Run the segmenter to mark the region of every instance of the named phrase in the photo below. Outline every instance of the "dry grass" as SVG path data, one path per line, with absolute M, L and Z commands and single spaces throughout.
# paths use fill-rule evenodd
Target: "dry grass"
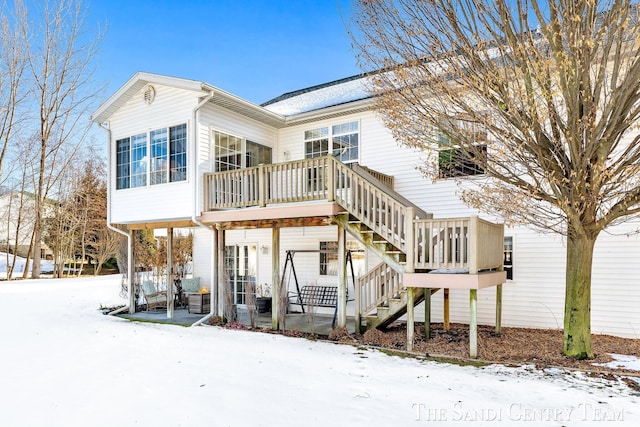
M 562 355 L 563 334 L 561 330 L 518 328 L 502 328 L 502 334 L 496 335 L 494 327 L 479 325 L 478 330 L 478 359 L 507 364 L 534 364 L 541 367 L 548 366 L 556 366 L 588 370 L 599 370 L 593 363 L 606 363 L 612 360 L 610 353 L 630 355 L 640 357 L 640 339 L 629 339 L 605 335 L 593 335 L 592 340 L 595 359 L 586 361 L 573 360 Z M 424 325 L 417 325 L 413 351 L 427 355 L 469 358 L 469 325 L 451 324 L 450 331 L 444 331 L 442 324 L 433 324 L 431 328 L 431 340 L 424 339 Z M 384 342 L 381 346 L 396 349 L 406 349 L 406 327 L 402 325 L 391 328 L 384 333 Z

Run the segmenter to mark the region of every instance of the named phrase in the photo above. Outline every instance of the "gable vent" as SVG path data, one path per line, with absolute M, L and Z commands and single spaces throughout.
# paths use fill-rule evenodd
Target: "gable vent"
M 145 89 L 144 88 L 143 96 L 144 102 L 148 105 L 149 105 L 154 101 L 155 97 L 156 94 L 155 89 L 152 85 L 147 85 Z

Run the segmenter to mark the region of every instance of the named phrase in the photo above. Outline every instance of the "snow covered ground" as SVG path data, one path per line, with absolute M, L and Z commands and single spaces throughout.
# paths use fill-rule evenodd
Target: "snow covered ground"
M 6 279 L 7 277 L 8 265 L 11 265 L 13 262 L 13 255 L 5 252 L 0 252 L 0 279 Z M 26 259 L 18 256 L 15 261 L 15 266 L 12 277 L 14 278 L 18 277 L 22 277 L 25 267 L 26 263 Z M 42 259 L 41 262 L 41 273 L 46 274 L 52 273 L 54 269 L 54 265 L 52 260 L 46 260 Z M 28 270 L 31 271 L 32 265 L 31 263 Z
M 132 322 L 102 314 L 98 307 L 124 303 L 119 296 L 119 276 L 97 278 L 0 282 L 0 425 L 9 427 L 38 426 L 346 426 L 487 425 L 640 425 L 640 395 L 624 384 L 556 370 L 541 372 L 528 367 L 514 368 L 499 366 L 473 368 L 390 356 L 371 350 L 273 335 L 231 330 L 207 326 L 190 328 L 168 325 Z

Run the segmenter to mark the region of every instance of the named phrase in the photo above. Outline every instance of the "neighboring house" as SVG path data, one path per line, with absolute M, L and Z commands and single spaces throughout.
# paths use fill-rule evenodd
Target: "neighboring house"
M 30 245 L 35 219 L 35 199 L 33 194 L 29 193 L 22 193 L 10 190 L 0 195 L 0 251 L 6 252 L 11 254 L 16 253 L 21 257 L 27 257 Z M 49 260 L 53 259 L 53 254 L 49 247 L 42 241 L 41 248 L 41 258 Z M 44 215 L 51 214 L 50 210 L 46 209 Z
M 373 102 L 364 89 L 364 77 L 357 76 L 289 93 L 259 106 L 205 83 L 139 72 L 96 111 L 92 119 L 109 131 L 109 222 L 129 229 L 194 227 L 194 274 L 214 293 L 213 313 L 221 313 L 223 302 L 220 283 L 230 280 L 236 304 L 244 304 L 245 283 L 278 284 L 283 278 L 290 292 L 296 289 L 288 271 L 283 271 L 288 251 L 297 251 L 293 257 L 299 285 L 337 286 L 340 293 L 345 292 L 345 280 L 341 266 L 346 249 L 364 250 L 352 253 L 358 281 L 355 290 L 348 280 L 349 297 L 358 299 L 339 309 L 339 324 L 344 324 L 347 315 L 366 318 L 370 326 L 381 326 L 405 314 L 409 296 L 400 290 L 404 287 L 453 290 L 432 293 L 431 321 L 442 322 L 450 309 L 450 321 L 469 323 L 469 297 L 476 302 L 479 323 L 495 323 L 496 292 L 502 292 L 502 325 L 520 327 L 563 328 L 565 248 L 561 236 L 537 233 L 526 228 L 504 229 L 495 219 L 479 220 L 479 213 L 461 203 L 454 178 L 444 178 L 432 183 L 417 171 L 424 154 L 399 146 L 371 109 Z M 594 259 L 592 319 L 592 331 L 636 338 L 640 335 L 640 286 L 636 286 L 640 271 L 640 243 L 634 231 L 638 223 L 614 228 L 599 238 Z M 443 176 L 468 175 L 470 182 L 482 171 L 463 161 L 452 164 L 443 155 Z M 413 292 L 418 311 L 423 311 L 423 292 Z

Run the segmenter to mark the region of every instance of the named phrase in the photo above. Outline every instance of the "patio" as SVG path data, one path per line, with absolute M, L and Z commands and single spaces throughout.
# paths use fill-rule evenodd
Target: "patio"
M 125 313 L 117 315 L 120 317 L 135 321 L 171 324 L 185 326 L 190 326 L 207 315 L 201 314 L 189 313 L 186 308 L 175 308 L 173 319 L 168 319 L 166 310 L 154 310 L 137 312 L 133 314 Z M 285 329 L 321 335 L 329 335 L 332 329 L 333 315 L 315 314 L 312 319 L 308 314 L 296 313 L 291 313 L 286 315 L 285 324 Z M 256 315 L 256 325 L 261 328 L 271 328 L 272 320 L 271 313 L 262 313 Z M 246 326 L 250 324 L 247 309 L 238 308 L 238 321 Z M 355 325 L 353 321 L 353 317 L 347 317 L 347 327 L 350 333 L 355 333 Z

